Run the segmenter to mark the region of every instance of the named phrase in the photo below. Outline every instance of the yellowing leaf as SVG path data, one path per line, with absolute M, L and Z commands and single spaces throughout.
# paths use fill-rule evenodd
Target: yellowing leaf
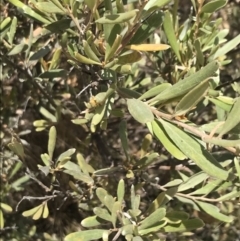
M 44 209 L 43 205 L 40 205 L 40 207 L 37 211 L 33 216 L 32 218 L 33 220 L 37 220 L 42 216 L 43 210 Z
M 8 212 L 12 212 L 12 207 L 8 205 L 5 203 L 0 203 L 0 208 Z
M 22 215 L 25 217 L 32 216 L 34 214 L 41 208 L 42 204 L 29 210 L 23 212 Z
M 141 44 L 137 45 L 129 45 L 125 47 L 132 50 L 143 51 L 159 51 L 166 50 L 171 47 L 170 46 L 165 44 Z
M 49 209 L 48 208 L 47 201 L 44 206 L 43 214 L 43 218 L 47 218 L 49 214 Z

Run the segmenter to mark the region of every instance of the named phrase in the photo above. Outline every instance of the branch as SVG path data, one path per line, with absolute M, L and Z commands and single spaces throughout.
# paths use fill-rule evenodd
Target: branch
M 18 208 L 21 202 L 26 199 L 30 201 L 31 200 L 49 200 L 54 198 L 58 196 L 59 195 L 49 195 L 51 196 L 38 197 L 28 196 L 24 196 L 18 203 L 16 207 L 16 211 L 18 211 Z

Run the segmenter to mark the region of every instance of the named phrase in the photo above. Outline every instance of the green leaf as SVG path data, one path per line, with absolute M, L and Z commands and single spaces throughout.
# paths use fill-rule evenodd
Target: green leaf
M 142 55 L 139 51 L 129 51 L 131 52 L 127 52 L 122 55 L 118 56 L 118 59 L 117 64 L 132 64 L 139 61 L 140 59 L 141 61 Z
M 180 179 L 174 179 L 174 180 L 169 182 L 162 187 L 166 187 L 164 188 L 169 187 L 179 186 L 183 181 Z
M 184 220 L 179 224 L 169 224 L 163 227 L 162 229 L 163 231 L 168 233 L 173 232 L 183 232 L 197 229 L 203 227 L 204 225 L 203 221 L 199 219 L 190 219 L 188 220 Z
M 222 101 L 215 98 L 208 97 L 207 99 L 209 100 L 217 106 L 224 110 L 228 112 L 231 110 L 232 106 L 232 105 L 227 104 Z
M 105 168 L 94 171 L 93 175 L 94 173 L 94 176 L 96 176 L 109 175 L 117 172 L 123 169 L 120 167 L 111 167 L 109 168 Z
M 20 43 L 22 44 L 19 44 L 13 47 L 8 54 L 8 56 L 10 56 L 18 54 L 25 51 L 26 49 L 27 51 L 28 45 L 24 43 Z
M 50 160 L 51 162 L 51 160 L 48 154 L 46 153 L 42 154 L 40 156 L 42 160 L 45 165 L 46 166 L 50 166 L 51 164 Z
M 155 161 L 158 156 L 159 158 L 159 154 L 155 152 L 150 154 L 149 154 L 145 156 L 138 161 L 137 160 L 136 164 L 140 169 L 142 169 L 146 168 L 150 165 Z
M 133 44 L 140 44 L 144 43 L 149 36 L 162 24 L 163 17 L 163 13 L 160 11 L 154 11 L 156 12 L 151 12 L 150 16 L 149 16 L 143 21 L 139 27 L 136 32 L 131 39 L 129 43 L 130 45 Z M 160 0 L 161 2 L 163 1 L 161 0 Z
M 166 213 L 166 209 L 164 208 L 160 208 L 156 210 L 143 220 L 138 228 L 138 230 L 142 230 L 152 226 L 155 224 L 157 224 L 159 222 L 165 217 Z
M 177 211 L 173 210 L 175 211 L 171 211 L 166 214 L 166 218 L 173 219 L 171 218 L 175 219 L 182 220 L 187 220 L 189 218 L 189 214 L 183 211 Z
M 138 231 L 140 235 L 145 235 L 151 233 L 155 233 L 159 231 L 159 229 L 160 229 L 166 225 L 167 223 L 167 221 L 165 220 L 161 220 L 163 221 L 159 221 L 157 225 L 150 228 L 144 229 L 142 229 Z
M 47 45 L 41 48 L 37 51 L 33 53 L 29 59 L 29 61 L 35 61 L 40 59 L 49 53 L 51 50 L 52 49 L 50 44 Z
M 154 134 L 163 145 L 169 153 L 177 159 L 179 160 L 183 160 L 187 158 L 186 157 L 179 149 L 174 143 L 169 136 L 165 130 L 162 124 L 156 121 L 153 121 L 152 123 L 152 127 Z
M 196 86 L 186 94 L 184 96 L 176 106 L 174 115 L 177 116 L 185 115 L 188 112 L 200 102 L 204 97 L 207 93 L 209 88 L 209 80 L 207 79 Z
M 201 188 L 200 188 L 195 191 L 190 194 L 192 195 L 207 195 L 214 190 L 216 190 L 219 185 L 224 181 L 218 179 L 217 180 L 213 180 L 209 181 L 206 185 Z
M 103 233 L 108 230 L 100 229 L 94 229 L 90 230 L 87 230 L 75 232 L 69 234 L 65 237 L 65 241 L 87 241 L 96 240 L 102 238 Z
M 202 48 L 201 43 L 199 39 L 197 39 L 194 44 L 195 46 L 196 51 L 196 55 L 198 62 L 201 66 L 204 65 L 204 57 Z
M 128 11 L 129 12 L 115 14 L 107 15 L 96 20 L 97 23 L 106 24 L 112 24 L 123 23 L 130 20 L 131 19 L 136 16 L 139 10 L 138 9 L 134 9 L 136 10 Z
M 116 228 L 116 223 L 118 215 L 122 210 L 122 202 L 118 201 L 116 202 L 114 202 L 112 208 L 112 214 L 111 212 L 112 219 L 113 227 Z
M 8 145 L 9 149 L 15 153 L 18 157 L 20 157 L 21 160 L 24 160 L 25 155 L 24 153 L 24 149 L 22 144 L 20 140 L 17 140 L 17 139 L 13 137 L 11 142 Z
M 84 173 L 83 173 L 79 170 L 64 170 L 64 173 L 66 173 L 73 176 L 76 179 L 86 183 L 90 185 L 92 185 L 94 182 L 94 180 L 88 175 Z M 67 164 L 71 162 L 69 161 L 68 161 L 65 165 L 64 163 L 64 168 L 66 165 Z
M 137 98 L 135 99 L 139 98 L 139 97 L 141 94 L 134 90 L 128 89 L 130 88 L 118 87 L 117 90 L 118 93 L 121 97 L 126 98 Z
M 169 3 L 172 0 L 149 0 L 145 6 L 144 9 L 146 11 L 152 12 L 153 11 L 160 8 L 161 7 Z
M 12 45 L 16 31 L 17 27 L 17 21 L 18 21 L 16 17 L 14 16 L 12 20 L 12 21 L 9 33 L 9 41 L 10 45 Z
M 94 214 L 101 218 L 102 219 L 112 222 L 112 218 L 108 211 L 106 209 L 98 207 L 95 207 L 93 210 Z
M 226 147 L 240 147 L 240 139 L 236 140 L 228 140 L 216 138 L 210 138 L 207 137 L 203 138 L 203 141 L 207 142 L 205 143 L 210 143 L 216 145 Z
M 97 62 L 101 63 L 101 62 L 90 46 L 86 40 L 83 40 L 83 43 L 84 51 L 88 57 L 89 58 L 94 61 Z
M 95 114 L 92 119 L 91 124 L 92 125 L 96 126 L 97 125 L 101 122 L 106 112 L 107 107 L 107 103 L 103 104 L 105 105 L 98 106 L 95 110 Z M 97 103 L 99 103 L 98 101 Z
M 1 21 L 0 26 L 0 31 L 4 30 L 11 22 L 11 18 L 10 17 L 6 17 L 5 19 Z
M 173 23 L 170 12 L 168 11 L 166 11 L 164 17 L 163 25 L 164 31 L 169 42 L 171 46 L 179 61 L 180 62 L 181 62 L 181 58 L 179 50 L 179 44 L 176 37 L 173 25 Z
M 105 205 L 105 196 L 108 195 L 107 191 L 105 189 L 101 188 L 97 188 L 96 190 L 96 194 L 97 196 L 101 202 L 101 203 Z
M 106 63 L 114 56 L 115 56 L 117 50 L 120 46 L 122 41 L 122 37 L 123 39 L 122 35 L 119 35 L 117 34 L 115 39 L 111 47 L 108 48 L 110 49 L 106 52 L 105 57 L 105 63 Z
M 224 195 L 218 198 L 219 201 L 222 202 L 226 201 L 233 200 L 238 197 L 240 196 L 240 191 L 234 190 L 232 191 L 231 192 Z
M 20 1 L 18 0 L 9 0 L 9 2 L 13 4 L 15 6 L 21 11 L 28 16 L 29 16 L 35 19 L 40 22 L 45 23 L 43 24 L 48 24 L 51 22 L 45 18 L 41 15 L 39 14 L 31 8 Z
M 133 118 L 139 122 L 144 124 L 148 122 L 150 122 L 154 120 L 154 117 L 152 112 L 149 106 L 145 103 L 137 99 L 128 99 L 127 102 L 128 109 L 130 113 L 133 117 Z
M 214 57 L 215 59 L 219 57 L 223 56 L 233 49 L 240 44 L 240 34 L 238 35 L 234 38 L 226 43 L 223 47 L 219 48 L 215 54 L 214 53 Z
M 101 224 L 101 222 L 99 218 L 100 217 L 95 216 L 92 216 L 88 217 L 82 220 L 81 223 L 82 226 L 87 228 L 97 226 Z
M 115 200 L 112 195 L 109 195 L 109 194 L 105 196 L 104 199 L 105 206 L 107 207 L 110 212 L 112 212 L 112 208 L 115 201 Z
M 203 81 L 209 78 L 214 76 L 215 73 L 218 69 L 218 64 L 215 60 L 205 66 L 201 69 L 195 73 L 179 81 L 171 87 L 168 88 L 158 95 L 152 99 L 151 98 L 148 102 L 152 104 L 158 104 L 166 102 L 166 101 L 174 98 L 179 97 L 187 93 Z
M 124 225 L 121 229 L 121 233 L 124 237 L 125 236 L 129 234 L 133 234 L 134 227 L 133 224 L 126 224 L 128 225 Z
M 122 203 L 123 199 L 124 201 L 125 189 L 125 183 L 123 179 L 121 179 L 118 184 L 117 191 L 117 198 L 120 203 Z
M 217 219 L 224 222 L 231 222 L 233 221 L 233 217 L 228 215 L 223 215 L 225 214 L 220 213 L 218 207 L 215 205 L 214 205 L 200 201 L 195 201 L 204 212 L 208 213 L 208 214 L 216 219 Z
M 89 165 L 83 157 L 82 154 L 78 153 L 77 156 L 77 160 L 79 165 L 81 169 L 85 174 L 92 173 L 95 171 L 91 165 Z
M 214 0 L 212 1 L 211 1 L 207 3 L 201 8 L 201 12 L 206 13 L 213 13 L 222 8 L 226 5 L 228 1 L 226 0 Z
M 36 8 L 43 12 L 54 14 L 65 14 L 65 12 L 54 4 L 55 3 L 44 1 L 46 2 L 37 2 L 35 6 L 36 6 Z
M 102 63 L 98 62 L 84 56 L 77 52 L 74 52 L 74 56 L 78 62 L 79 61 L 80 63 L 89 64 L 102 65 Z
M 204 171 L 209 175 L 213 177 L 215 177 L 219 179 L 225 180 L 227 179 L 229 175 L 227 171 L 225 171 L 216 159 L 197 141 L 189 135 L 174 125 L 162 120 L 159 121 L 163 124 L 163 125 L 166 131 L 173 141 L 179 148 L 183 153 L 193 161 Z
M 152 88 L 139 97 L 140 100 L 146 99 L 157 95 L 164 91 L 166 89 L 172 86 L 170 83 L 163 83 L 161 84 L 156 86 Z
M 63 78 L 67 76 L 67 74 L 66 70 L 62 69 L 51 69 L 53 70 L 46 71 L 38 76 L 41 78 Z
M 57 133 L 55 126 L 52 126 L 49 131 L 48 149 L 48 152 L 50 160 L 52 160 L 55 147 L 56 143 Z
M 234 160 L 234 162 L 237 173 L 239 180 L 240 182 L 240 161 L 239 157 L 235 157 Z
M 120 65 L 122 64 L 117 64 L 111 67 L 109 67 L 110 69 L 118 73 L 123 74 L 131 74 L 132 72 L 132 66 L 130 64 Z
M 68 149 L 68 150 L 64 152 L 58 157 L 57 162 L 61 162 L 65 160 L 65 159 L 70 157 L 75 153 L 76 149 L 74 148 L 70 148 L 72 149 Z
M 193 188 L 199 184 L 203 182 L 205 182 L 203 181 L 209 178 L 209 177 L 206 173 L 202 172 L 200 172 L 192 176 L 186 181 L 179 186 L 178 188 L 178 192 L 182 192 L 189 189 Z
M 46 29 L 50 31 L 51 31 L 51 33 L 63 32 L 67 30 L 67 29 L 71 27 L 71 24 L 72 20 L 70 19 L 61 19 L 57 21 L 56 21 L 45 26 Z
M 224 135 L 225 134 L 231 130 L 240 123 L 240 97 L 238 97 L 235 102 L 223 126 L 222 127 L 221 131 L 219 135 L 220 136 Z

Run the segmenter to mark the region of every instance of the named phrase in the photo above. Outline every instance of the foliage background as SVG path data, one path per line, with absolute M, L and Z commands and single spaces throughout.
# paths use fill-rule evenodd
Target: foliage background
M 57 141 L 54 156 L 58 156 L 69 148 L 77 148 L 96 170 L 119 164 L 124 158 L 124 153 L 121 148 L 118 131 L 121 116 L 112 118 L 109 122 L 107 130 L 99 130 L 92 134 L 80 125 L 75 125 L 71 120 L 77 118 L 82 110 L 86 108 L 83 101 L 89 102 L 90 90 L 95 94 L 99 92 L 99 88 L 106 89 L 107 84 L 89 88 L 79 98 L 75 97 L 83 88 L 89 85 L 89 80 L 96 79 L 95 71 L 90 71 L 87 67 L 82 71 L 74 69 L 65 76 L 46 82 L 37 81 L 33 80 L 31 74 L 24 69 L 24 61 L 26 57 L 24 53 L 8 56 L 11 46 L 1 38 L 1 89 L 1 197 L 1 201 L 13 207 L 13 212 L 4 214 L 5 226 L 1 231 L 1 240 L 50 240 L 57 240 L 64 235 L 79 229 L 79 224 L 83 218 L 92 215 L 91 211 L 79 210 L 79 203 L 71 193 L 66 179 L 73 179 L 65 175 L 56 178 L 62 181 L 56 189 L 62 193 L 54 202 L 49 202 L 50 215 L 47 219 L 34 221 L 30 218 L 23 217 L 22 212 L 40 204 L 39 200 L 24 200 L 16 211 L 14 210 L 23 196 L 38 197 L 46 195 L 45 191 L 34 179 L 29 177 L 26 172 L 32 173 L 47 186 L 50 181 L 42 177 L 37 168 L 37 164 L 42 165 L 41 154 L 48 152 L 48 128 L 40 132 L 32 124 L 37 120 L 47 119 L 54 122 L 58 109 L 55 114 L 52 106 L 62 105 L 62 112 L 60 120 L 56 123 L 57 135 Z M 202 218 L 207 225 L 191 234 L 182 236 L 171 234 L 167 235 L 167 240 L 211 240 L 232 241 L 240 238 L 240 221 L 236 219 L 234 224 L 224 223 L 215 220 L 205 214 L 195 211 L 185 203 L 181 208 L 193 216 Z M 153 142 L 149 148 L 161 154 L 161 159 L 148 167 L 146 172 L 151 178 L 160 177 L 159 185 L 165 184 L 177 176 L 176 169 L 192 175 L 193 171 L 184 163 L 180 166 L 178 161 L 172 159 L 168 153 L 159 143 Z M 42 30 L 42 24 L 21 14 L 14 6 L 7 1 L 1 1 L 1 21 L 8 17 L 16 17 L 18 21 L 14 41 L 15 45 L 21 43 L 23 39 L 27 43 L 29 39 L 29 29 L 33 26 L 33 36 Z M 136 86 L 137 91 L 144 94 L 151 84 L 150 78 L 155 80 L 159 73 L 154 70 L 156 66 L 153 57 L 147 53 L 140 64 L 135 66 L 137 72 L 128 79 L 129 86 Z M 222 9 L 214 14 L 213 18 L 222 17 L 223 21 L 220 28 L 229 30 L 228 41 L 239 35 L 239 18 L 240 10 L 238 1 L 228 1 L 227 5 Z M 129 149 L 132 156 L 138 158 L 142 141 L 149 130 L 134 120 L 126 112 L 124 116 L 127 123 Z M 59 47 L 60 35 L 42 37 L 33 47 L 32 51 L 50 43 L 51 49 L 31 70 L 36 71 L 36 75 L 42 73 L 52 59 L 55 52 Z M 221 72 L 221 82 L 226 83 L 239 79 L 240 57 L 239 46 L 227 54 L 228 58 L 232 60 L 231 64 L 224 67 Z M 126 173 L 121 171 L 109 176 L 97 179 L 97 186 L 104 186 L 113 196 L 120 178 L 125 177 Z M 24 144 L 25 162 L 22 166 L 19 158 L 6 147 L 16 133 Z M 149 204 L 156 196 L 156 190 L 153 186 L 149 185 L 145 187 L 145 192 L 139 192 L 142 198 L 141 203 L 141 209 L 145 211 Z M 209 107 L 195 117 L 196 124 L 202 124 L 214 119 L 216 115 L 213 108 Z M 191 1 L 180 1 L 178 13 L 181 24 L 189 17 Z M 66 62 L 66 56 L 61 55 L 56 64 L 60 68 L 68 71 L 72 66 Z M 231 209 L 236 216 L 240 216 L 240 209 L 236 201 L 227 203 L 226 209 Z M 141 182 L 141 175 L 126 181 L 129 193 L 131 184 L 136 185 Z M 228 83 L 223 89 L 224 95 L 235 97 L 235 93 Z M 175 200 L 168 207 L 175 209 L 182 205 Z M 124 108 L 124 104 L 119 100 L 116 104 L 120 110 Z M 83 184 L 83 191 L 90 195 L 88 187 Z M 93 198 L 91 205 L 98 205 Z M 76 41 L 76 37 L 72 37 L 69 41 Z M 60 211 L 56 211 L 60 205 Z

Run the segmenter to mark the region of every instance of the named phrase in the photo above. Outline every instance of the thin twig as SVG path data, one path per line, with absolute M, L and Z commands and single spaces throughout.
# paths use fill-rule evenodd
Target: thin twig
M 31 200 L 49 200 L 54 198 L 58 196 L 59 195 L 49 195 L 51 196 L 38 197 L 28 196 L 24 196 L 18 203 L 16 207 L 16 211 L 18 211 L 18 208 L 20 204 L 23 200 L 27 200 L 26 199 L 30 201 Z

